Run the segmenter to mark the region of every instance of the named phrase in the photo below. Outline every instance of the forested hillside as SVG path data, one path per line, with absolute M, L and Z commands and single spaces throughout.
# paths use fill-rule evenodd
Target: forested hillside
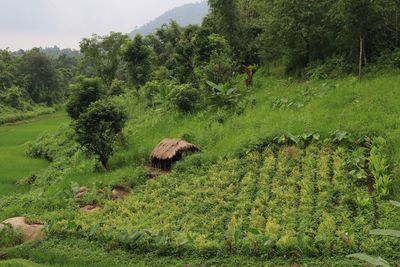
M 399 2 L 392 0 L 325 0 L 321 1 L 209 0 L 209 12 L 200 25 L 182 26 L 173 21 L 158 28 L 154 34 L 129 36 L 115 31 L 105 36 L 93 35 L 80 41 L 80 57 L 47 57 L 37 48 L 20 55 L 3 50 L 1 55 L 0 102 L 4 109 L 25 111 L 24 107 L 63 105 L 56 118 L 60 120 L 60 127 L 54 131 L 54 118 L 50 118 L 49 131 L 23 145 L 24 155 L 18 154 L 18 160 L 47 160 L 48 166 L 33 169 L 31 174 L 17 179 L 5 171 L 0 173 L 0 181 L 15 181 L 0 198 L 0 221 L 21 217 L 28 226 L 41 231 L 27 243 L 27 235 L 6 222 L 0 225 L 0 264 L 38 264 L 64 266 L 365 266 L 365 262 L 378 266 L 398 266 L 400 262 L 400 202 L 400 131 L 400 97 Z M 6 151 L 22 151 L 16 140 L 22 137 L 8 133 L 14 125 L 0 132 Z M 47 122 L 39 119 L 32 127 L 45 127 Z M 28 125 L 15 129 L 17 134 L 28 130 Z

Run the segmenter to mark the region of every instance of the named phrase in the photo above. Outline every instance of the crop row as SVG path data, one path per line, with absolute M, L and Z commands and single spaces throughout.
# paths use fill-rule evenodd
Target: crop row
M 373 222 L 372 208 L 373 200 L 366 185 L 359 185 L 349 178 L 346 160 L 350 151 L 342 147 L 333 148 L 327 145 L 312 145 L 303 150 L 295 147 L 267 148 L 263 153 L 251 152 L 243 159 L 222 160 L 205 173 L 184 175 L 176 173 L 150 181 L 146 184 L 136 188 L 128 198 L 116 202 L 108 201 L 100 213 L 89 215 L 82 214 L 76 217 L 77 232 L 90 238 L 100 239 L 113 244 L 123 245 L 131 249 L 139 250 L 178 251 L 182 249 L 195 251 L 199 253 L 213 253 L 220 252 L 271 255 L 315 255 L 320 254 L 329 255 L 337 253 L 354 251 L 370 242 L 359 237 L 371 229 Z

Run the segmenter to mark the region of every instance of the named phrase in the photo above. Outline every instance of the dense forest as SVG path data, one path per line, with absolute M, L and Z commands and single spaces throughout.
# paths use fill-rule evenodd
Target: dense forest
M 189 84 L 199 93 L 207 80 L 220 85 L 228 82 L 238 73 L 243 72 L 242 65 L 251 66 L 255 69 L 266 66 L 271 73 L 307 78 L 320 78 L 335 77 L 352 73 L 362 74 L 380 67 L 399 67 L 399 1 L 320 1 L 316 3 L 276 1 L 244 1 L 209 1 L 210 11 L 201 26 L 193 25 L 182 27 L 173 22 L 163 26 L 153 35 L 143 36 L 137 35 L 131 40 L 127 35 L 120 33 L 112 33 L 106 36 L 92 36 L 81 41 L 81 56 L 71 50 L 62 51 L 57 48 L 37 49 L 19 52 L 1 51 L 1 76 L 2 105 L 19 109 L 27 109 L 27 103 L 36 104 L 43 103 L 49 106 L 65 101 L 69 94 L 69 83 L 77 81 L 79 76 L 100 78 L 103 85 L 110 88 L 112 83 L 118 84 L 123 83 L 129 88 L 140 91 L 152 100 L 154 84 L 149 83 L 145 88 L 140 88 L 148 82 L 167 81 L 171 84 Z
M 229 83 L 236 75 L 243 72 L 243 65 L 252 66 L 254 72 L 259 67 L 267 68 L 269 72 L 281 75 L 292 75 L 303 78 L 326 78 L 358 73 L 360 77 L 365 73 L 380 67 L 399 67 L 399 3 L 395 1 L 321 1 L 317 2 L 253 1 L 224 1 L 209 1 L 210 11 L 201 26 L 193 25 L 182 27 L 173 22 L 158 29 L 155 34 L 146 36 L 137 35 L 131 40 L 127 35 L 120 33 L 112 33 L 106 36 L 92 36 L 81 41 L 81 55 L 71 50 L 62 51 L 57 48 L 40 49 L 18 52 L 2 51 L 0 60 L 1 74 L 2 108 L 27 109 L 30 104 L 45 104 L 49 106 L 65 101 L 69 94 L 69 83 L 78 81 L 79 76 L 100 78 L 103 85 L 110 89 L 111 84 L 125 84 L 126 89 L 131 88 L 146 95 L 150 103 L 161 86 L 154 84 L 163 82 L 189 85 L 196 90 L 181 90 L 189 95 L 204 92 L 205 81 L 221 84 Z
M 400 262 L 398 230 L 399 226 L 400 174 L 398 85 L 400 81 L 400 2 L 396 0 L 323 0 L 319 1 L 249 0 L 208 0 L 209 12 L 200 25 L 181 26 L 173 21 L 158 28 L 154 34 L 130 36 L 117 31 L 103 36 L 94 34 L 81 40 L 79 50 L 52 48 L 13 52 L 8 50 L 0 50 L 0 125 L 52 112 L 61 125 L 24 145 L 24 156 L 48 161 L 47 167 L 18 178 L 14 186 L 27 186 L 22 193 L 13 195 L 0 188 L 0 220 L 20 216 L 28 217 L 30 222 L 45 226 L 46 239 L 18 247 L 23 238 L 6 227 L 0 230 L 0 260 L 22 258 L 44 264 L 74 266 L 209 266 L 358 266 L 362 260 L 378 266 L 398 266 Z M 149 157 L 151 151 L 163 138 L 180 138 L 199 146 L 198 153 L 186 155 L 171 170 L 154 173 Z

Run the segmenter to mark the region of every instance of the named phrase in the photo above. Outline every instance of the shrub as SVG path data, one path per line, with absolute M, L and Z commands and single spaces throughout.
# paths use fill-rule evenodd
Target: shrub
M 200 93 L 197 89 L 192 87 L 192 85 L 188 84 L 183 84 L 181 85 L 175 85 L 170 93 L 168 97 L 172 104 L 181 111 L 184 112 L 191 112 L 195 110 L 198 103 L 198 99 L 200 98 Z
M 324 62 L 315 62 L 310 64 L 305 70 L 305 76 L 309 79 L 313 79 L 317 80 L 320 79 L 335 78 L 351 73 L 352 69 L 351 65 L 347 63 L 343 56 L 335 56 L 328 59 Z
M 45 134 L 41 136 L 36 140 L 28 144 L 28 148 L 26 154 L 31 157 L 36 158 L 41 158 L 45 159 L 49 161 L 53 161 L 59 158 L 64 157 L 69 157 L 73 156 L 78 149 L 78 145 L 75 141 L 75 133 L 70 127 L 66 126 L 61 126 L 57 131 Z
M 232 87 L 229 83 L 225 84 L 220 84 L 218 85 L 210 81 L 207 81 L 207 83 L 210 87 L 211 89 L 210 100 L 212 105 L 216 107 L 232 108 L 237 106 L 240 102 L 242 97 L 242 94 L 237 87 Z
M 6 224 L 2 229 L 0 227 L 0 248 L 5 247 L 9 247 L 17 245 L 22 243 L 23 236 L 22 231 L 15 231 L 10 225 Z
M 235 65 L 231 57 L 226 53 L 217 51 L 213 51 L 210 57 L 210 61 L 204 66 L 204 74 L 206 79 L 218 84 L 223 83 L 229 82 L 233 78 L 233 74 L 235 69 Z
M 386 51 L 378 58 L 376 64 L 370 67 L 370 70 L 375 71 L 379 69 L 383 70 L 394 69 L 392 68 L 399 69 L 400 69 L 400 49 L 396 49 L 396 50 L 390 52 Z
M 73 123 L 73 127 L 77 135 L 77 141 L 90 153 L 96 155 L 98 159 L 106 170 L 109 170 L 109 157 L 114 153 L 114 146 L 121 137 L 123 128 L 127 119 L 127 115 L 123 109 L 115 103 L 102 100 L 103 101 L 98 101 L 90 105 L 86 112 L 81 115 L 78 120 Z
M 126 91 L 127 86 L 125 82 L 121 80 L 117 79 L 114 79 L 109 89 L 108 94 L 112 96 L 118 96 L 124 94 Z
M 4 103 L 4 104 L 16 109 L 23 109 L 24 105 L 23 97 L 24 93 L 22 89 L 16 86 L 15 86 L 8 89 L 4 92 L 0 94 L 0 101 Z

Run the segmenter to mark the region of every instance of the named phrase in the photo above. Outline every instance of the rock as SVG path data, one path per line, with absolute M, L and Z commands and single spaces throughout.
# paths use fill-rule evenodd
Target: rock
M 123 198 L 129 195 L 130 193 L 123 188 L 121 187 L 117 187 L 112 190 L 112 199 L 115 200 Z
M 88 189 L 89 188 L 84 187 L 80 187 L 78 191 L 76 192 L 75 197 L 76 199 L 80 199 L 81 198 L 87 193 Z
M 82 207 L 80 210 L 81 212 L 86 213 L 93 213 L 101 210 L 101 207 L 96 205 L 89 205 Z
M 14 217 L 16 218 L 11 218 L 6 220 L 0 224 L 0 230 L 3 229 L 5 224 L 10 224 L 13 229 L 16 230 L 20 229 L 22 231 L 23 235 L 23 242 L 26 242 L 36 240 L 40 240 L 44 238 L 43 227 L 43 225 L 39 224 L 28 224 L 25 217 Z

